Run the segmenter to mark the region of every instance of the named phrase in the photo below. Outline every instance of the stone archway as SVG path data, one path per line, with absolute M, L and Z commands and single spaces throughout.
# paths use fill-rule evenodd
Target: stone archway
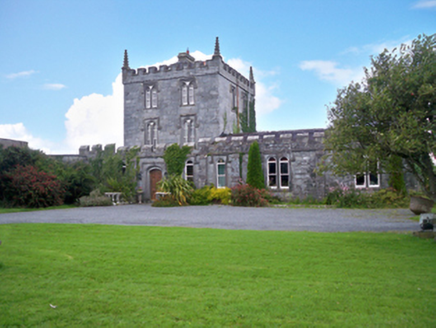
M 155 193 L 156 195 L 157 189 L 157 184 L 162 178 L 162 171 L 158 169 L 153 169 L 149 171 L 150 191 L 150 196 L 151 200 L 155 200 L 156 198 Z

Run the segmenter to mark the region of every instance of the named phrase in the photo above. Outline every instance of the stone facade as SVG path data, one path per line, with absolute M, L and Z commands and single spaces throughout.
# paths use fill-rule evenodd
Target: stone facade
M 305 198 L 309 196 L 319 199 L 325 197 L 330 188 L 340 185 L 376 188 L 384 188 L 388 186 L 388 177 L 384 173 L 377 176 L 365 175 L 357 186 L 355 176 L 340 177 L 327 173 L 323 175 L 317 174 L 316 169 L 321 159 L 326 153 L 323 143 L 324 129 L 242 133 L 233 133 L 235 127 L 241 126 L 241 116 L 250 114 L 249 105 L 255 101 L 255 83 L 252 70 L 248 79 L 225 63 L 221 57 L 217 37 L 213 59 L 205 61 L 197 61 L 187 52 L 179 53 L 177 63 L 167 66 L 130 69 L 126 50 L 122 70 L 124 89 L 124 146 L 117 150 L 122 152 L 131 147 L 139 147 L 140 178 L 137 185 L 144 190 L 144 199 L 154 199 L 157 182 L 168 174 L 163 157 L 166 148 L 174 143 L 191 146 L 192 150 L 187 159 L 184 177 L 192 181 L 198 189 L 211 183 L 218 187 L 231 187 L 246 179 L 249 146 L 255 141 L 259 143 L 266 186 L 274 193 L 284 198 Z M 81 146 L 78 158 L 93 158 L 102 149 L 101 144 L 91 147 Z M 105 146 L 115 149 L 114 145 Z
M 238 113 L 236 108 L 247 108 L 249 101 L 253 101 L 255 96 L 255 82 L 253 76 L 247 79 L 224 62 L 219 52 L 219 45 L 217 40 L 213 59 L 205 61 L 196 61 L 187 51 L 178 55 L 178 62 L 169 66 L 163 65 L 158 68 L 154 67 L 133 69 L 129 68 L 128 59 L 126 50 L 124 64 L 122 70 L 124 89 L 124 145 L 128 147 L 150 145 L 157 147 L 173 143 L 194 145 L 199 139 L 232 133 L 234 126 L 238 124 Z
M 13 140 L 11 139 L 6 139 L 0 138 L 0 146 L 4 147 L 2 148 L 7 148 L 12 146 L 17 147 L 23 148 L 28 147 L 28 142 L 24 141 Z

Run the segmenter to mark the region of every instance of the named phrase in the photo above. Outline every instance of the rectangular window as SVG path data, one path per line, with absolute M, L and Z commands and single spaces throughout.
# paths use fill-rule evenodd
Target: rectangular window
M 289 170 L 288 159 L 284 157 L 280 159 L 280 187 L 285 189 L 289 188 Z
M 149 104 L 151 104 L 150 101 L 150 90 L 151 89 L 147 88 L 146 93 L 146 108 L 149 109 L 151 105 Z
M 190 84 L 189 89 L 189 103 L 190 105 L 194 105 L 194 88 L 192 84 Z
M 186 162 L 185 171 L 185 180 L 193 182 L 194 180 L 194 168 L 193 163 L 192 161 L 188 161 Z
M 275 158 L 270 158 L 268 161 L 268 186 L 272 188 L 277 188 L 277 162 Z
M 355 175 L 355 187 L 358 188 L 376 188 L 380 187 L 380 176 L 378 173 L 378 166 L 379 166 L 378 162 L 371 162 L 368 166 L 368 172 L 363 173 Z
M 355 176 L 355 184 L 356 188 L 365 188 L 366 186 L 366 175 L 364 174 L 359 174 Z
M 182 104 L 184 105 L 188 105 L 188 89 L 187 85 L 184 85 L 182 89 Z
M 153 108 L 157 108 L 157 92 L 155 88 L 153 88 L 152 91 L 152 106 Z
M 226 186 L 226 179 L 225 168 L 225 164 L 223 160 L 221 159 L 220 159 L 217 164 L 217 184 L 218 188 L 222 188 Z

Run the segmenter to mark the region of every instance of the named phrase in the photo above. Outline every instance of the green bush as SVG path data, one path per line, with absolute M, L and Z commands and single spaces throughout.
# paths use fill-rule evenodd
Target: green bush
M 189 196 L 188 203 L 191 205 L 209 205 L 211 201 L 209 199 L 211 192 L 212 186 L 205 186 L 200 189 L 198 189 L 194 190 L 190 197 Z
M 240 206 L 261 207 L 268 206 L 268 201 L 264 198 L 265 192 L 264 190 L 260 190 L 255 188 L 248 184 L 239 184 L 231 189 L 231 197 L 232 205 L 236 206 Z
M 104 197 L 98 189 L 93 191 L 92 191 L 89 196 L 83 196 L 79 198 L 79 206 L 85 207 L 100 206 L 113 206 L 112 201 L 109 197 L 105 196 Z
M 182 206 L 172 197 L 167 196 L 157 200 L 156 200 L 152 203 L 152 207 L 173 207 Z
M 209 202 L 217 204 L 221 204 L 226 205 L 230 203 L 231 197 L 231 189 L 227 187 L 223 188 L 216 188 L 214 187 L 210 189 L 210 193 L 208 197 Z
M 174 175 L 167 178 L 165 178 L 160 181 L 158 185 L 158 190 L 162 192 L 167 192 L 171 194 L 166 197 L 172 198 L 180 205 L 187 205 L 188 203 L 187 201 L 193 192 L 193 188 L 191 183 L 183 178 L 181 175 Z
M 407 208 L 410 202 L 410 198 L 404 195 L 401 191 L 399 192 L 391 188 L 370 192 L 366 190 L 358 190 L 342 186 L 342 187 L 331 189 L 327 196 L 326 201 L 326 205 L 333 205 L 342 208 Z

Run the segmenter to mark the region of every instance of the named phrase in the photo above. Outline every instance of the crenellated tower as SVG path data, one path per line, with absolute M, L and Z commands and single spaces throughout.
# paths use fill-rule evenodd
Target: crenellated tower
M 248 79 L 224 62 L 220 52 L 219 40 L 217 36 L 212 60 L 198 61 L 187 51 L 178 54 L 178 60 L 175 64 L 133 69 L 129 67 L 127 50 L 125 50 L 122 71 L 124 90 L 124 146 L 141 146 L 155 148 L 159 145 L 167 145 L 173 143 L 195 145 L 199 139 L 212 138 L 224 134 L 236 133 L 241 131 L 241 123 L 240 116 L 246 113 L 255 96 L 255 85 L 252 69 Z

